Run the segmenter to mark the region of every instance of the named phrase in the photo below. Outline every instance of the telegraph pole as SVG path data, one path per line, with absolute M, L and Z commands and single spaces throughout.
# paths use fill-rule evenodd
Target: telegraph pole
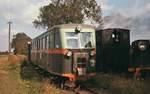
M 10 39 L 11 33 L 11 26 L 12 22 L 10 20 L 8 23 L 9 27 L 8 32 L 9 30 L 8 39 L 8 49 L 10 55 L 11 49 Z

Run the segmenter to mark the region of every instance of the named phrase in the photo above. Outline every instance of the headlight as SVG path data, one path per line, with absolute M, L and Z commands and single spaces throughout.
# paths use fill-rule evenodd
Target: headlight
M 90 56 L 95 56 L 96 52 L 95 51 L 91 51 L 90 54 Z
M 142 44 L 139 46 L 139 47 L 141 51 L 144 51 L 146 49 L 146 45 Z
M 95 55 L 92 51 L 90 54 L 90 56 L 94 56 Z
M 112 38 L 115 42 L 119 42 L 120 40 L 120 33 L 118 32 L 113 32 L 112 34 Z
M 112 38 L 115 38 L 115 36 L 112 32 Z
M 32 42 L 28 42 L 26 43 L 30 45 L 31 43 Z
M 145 42 L 140 41 L 138 44 L 138 48 L 142 51 L 146 50 L 147 46 Z
M 70 51 L 68 51 L 66 55 L 69 57 L 72 56 L 72 52 Z

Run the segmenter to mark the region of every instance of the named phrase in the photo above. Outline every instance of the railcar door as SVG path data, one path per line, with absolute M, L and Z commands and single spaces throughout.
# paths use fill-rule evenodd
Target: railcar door
M 74 53 L 73 58 L 74 58 L 74 62 L 73 65 L 75 69 L 73 70 L 75 70 L 77 75 L 79 76 L 86 75 L 88 63 L 88 54 L 84 52 L 83 53 L 79 52 L 75 52 L 77 53 Z
M 53 33 L 52 31 L 52 41 L 53 39 L 52 44 L 52 66 L 53 70 L 52 68 L 53 72 L 60 74 L 61 72 L 62 74 L 62 65 L 63 67 L 62 60 L 61 47 L 60 42 L 60 38 L 59 31 L 57 29 L 54 29 Z

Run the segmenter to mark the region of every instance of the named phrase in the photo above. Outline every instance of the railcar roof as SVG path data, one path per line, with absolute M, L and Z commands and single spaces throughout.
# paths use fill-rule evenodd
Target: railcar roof
M 94 29 L 94 27 L 90 25 L 84 24 L 64 24 L 60 25 L 57 25 L 53 27 L 51 28 L 55 28 L 54 27 L 57 28 L 74 28 L 78 26 L 81 26 L 81 28 L 90 28 Z
M 34 38 L 33 39 L 32 41 L 35 40 L 41 36 L 48 32 L 51 32 L 49 31 L 55 28 L 59 29 L 63 29 L 76 28 L 78 26 L 82 27 L 80 28 L 86 28 L 84 29 L 89 28 L 94 29 L 94 27 L 90 25 L 84 24 L 63 24 L 59 25 L 56 25 L 49 29 L 45 32 Z

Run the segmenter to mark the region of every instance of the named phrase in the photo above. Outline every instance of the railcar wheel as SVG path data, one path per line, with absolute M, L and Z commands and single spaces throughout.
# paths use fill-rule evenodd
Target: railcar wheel
M 64 90 L 66 89 L 65 83 L 64 82 L 60 84 L 60 88 Z

